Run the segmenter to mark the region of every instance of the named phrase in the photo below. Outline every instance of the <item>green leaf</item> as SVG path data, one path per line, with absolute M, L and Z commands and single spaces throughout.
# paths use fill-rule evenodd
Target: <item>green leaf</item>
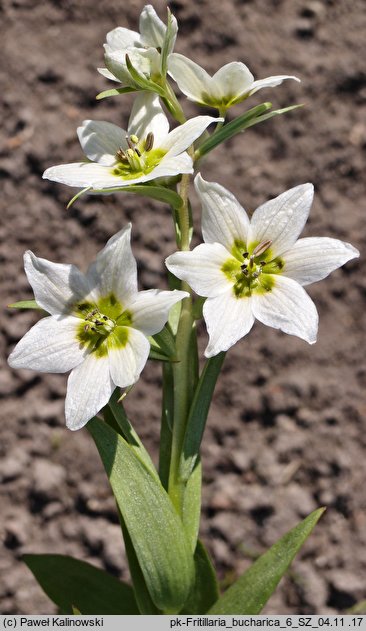
M 216 574 L 210 558 L 202 542 L 198 540 L 194 557 L 196 572 L 196 580 L 192 591 L 180 614 L 183 615 L 197 615 L 206 613 L 219 597 L 219 589 Z
M 197 544 L 197 541 L 200 524 L 201 506 L 202 467 L 199 458 L 185 486 L 183 497 L 182 520 L 188 539 L 190 543 L 192 552 L 194 552 Z
M 159 477 L 164 488 L 168 491 L 170 462 L 171 458 L 172 436 L 172 431 L 174 416 L 174 390 L 173 369 L 171 364 L 163 364 L 162 369 L 163 382 L 162 391 L 162 408 L 159 453 Z
M 188 480 L 194 467 L 198 457 L 209 409 L 217 379 L 220 373 L 223 362 L 226 354 L 222 352 L 217 355 L 207 360 L 196 388 L 191 406 L 187 423 L 180 467 L 180 478 L 183 480 Z
M 67 204 L 66 209 L 69 210 L 74 203 L 81 197 L 89 191 L 92 190 L 92 186 L 88 186 L 81 190 L 76 193 Z
M 259 116 L 253 120 L 249 121 L 250 122 L 246 125 L 246 129 L 257 124 L 264 121 L 268 120 L 273 117 L 275 116 L 284 114 L 299 108 L 303 107 L 303 104 L 297 104 L 295 105 L 286 107 L 281 109 L 275 110 L 265 114 Z
M 169 358 L 174 359 L 176 358 L 176 349 L 175 340 L 172 332 L 169 325 L 165 325 L 165 327 L 158 333 L 153 336 L 152 337 L 154 341 L 158 346 L 164 355 Z
M 153 602 L 150 595 L 134 549 L 127 529 L 120 511 L 119 512 L 119 516 L 123 534 L 125 544 L 125 548 L 132 580 L 135 597 L 139 610 L 142 615 L 155 615 L 161 613 L 156 607 Z
M 127 53 L 125 57 L 126 61 L 126 65 L 131 76 L 133 80 L 142 90 L 151 91 L 163 97 L 165 96 L 165 90 L 155 82 L 150 79 L 148 79 L 143 75 L 139 74 L 137 70 L 136 70 L 131 62 L 130 58 Z
M 169 8 L 167 8 L 167 26 L 163 44 L 161 52 L 161 73 L 164 78 L 167 73 L 167 63 L 169 52 L 171 49 L 172 39 L 174 36 L 172 28 L 172 14 Z
M 320 507 L 285 535 L 266 552 L 224 593 L 207 613 L 214 615 L 244 615 L 259 614 L 274 591 L 296 555 L 312 531 L 325 509 Z
M 103 189 L 93 189 L 93 193 L 107 193 L 121 192 L 137 194 L 142 196 L 161 201 L 168 204 L 174 208 L 179 208 L 182 204 L 182 199 L 177 193 L 168 188 L 146 184 L 139 185 L 135 185 Z
M 96 100 L 100 100 L 106 98 L 136 91 L 136 88 L 130 87 L 123 87 L 119 88 L 114 88 L 103 91 L 96 96 Z
M 127 416 L 122 403 L 119 400 L 119 390 L 116 388 L 107 406 L 107 407 L 112 415 L 123 437 L 135 452 L 137 457 L 143 462 L 152 475 L 154 477 L 159 480 L 157 472 L 146 449 L 145 448 L 138 435 L 131 424 Z
M 31 309 L 44 310 L 39 306 L 35 300 L 23 300 L 25 301 L 21 301 L 14 303 L 8 305 L 8 308 L 21 309 Z
M 65 613 L 71 614 L 76 609 L 87 615 L 133 615 L 139 613 L 132 588 L 118 580 L 104 571 L 82 561 L 64 555 L 43 554 L 39 555 L 27 554 L 22 558 L 48 597 Z
M 127 529 L 150 595 L 156 607 L 167 613 L 177 612 L 183 605 L 191 588 L 194 577 L 193 557 L 188 543 L 183 525 L 160 481 L 153 474 L 144 461 L 128 443 L 111 428 L 98 418 L 94 418 L 87 426 L 95 442 L 101 457 L 120 511 Z
M 254 107 L 232 121 L 226 124 L 218 131 L 213 133 L 208 140 L 204 141 L 195 153 L 196 159 L 206 154 L 211 151 L 220 144 L 247 128 L 251 122 L 257 119 L 261 115 L 272 107 L 271 103 L 267 102 Z

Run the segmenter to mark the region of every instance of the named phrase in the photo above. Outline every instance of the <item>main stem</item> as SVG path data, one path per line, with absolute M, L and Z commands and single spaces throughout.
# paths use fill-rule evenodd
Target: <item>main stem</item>
M 173 364 L 174 392 L 174 415 L 168 491 L 172 501 L 178 513 L 183 516 L 184 483 L 180 480 L 179 473 L 180 460 L 183 447 L 191 396 L 190 357 L 191 338 L 194 334 L 193 325 L 194 321 L 192 313 L 192 299 L 190 295 L 182 301 L 181 313 L 176 338 L 176 345 L 178 361 Z M 180 249 L 187 252 L 190 248 L 189 241 L 189 207 L 188 194 L 190 179 L 189 174 L 183 174 L 179 191 L 182 199 L 182 205 L 178 212 L 179 223 L 181 235 Z M 190 293 L 190 289 L 186 282 L 182 280 L 181 289 Z

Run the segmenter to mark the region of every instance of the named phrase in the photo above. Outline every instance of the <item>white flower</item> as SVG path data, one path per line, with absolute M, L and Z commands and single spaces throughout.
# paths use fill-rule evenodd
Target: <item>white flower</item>
M 360 254 L 352 245 L 333 238 L 298 238 L 306 222 L 313 197 L 313 186 L 309 184 L 300 185 L 263 204 L 254 213 L 251 220 L 233 195 L 219 184 L 205 182 L 199 174 L 194 182 L 203 206 L 202 231 L 205 243 L 198 246 L 191 252 L 178 252 L 168 257 L 166 264 L 170 272 L 179 278 L 188 282 L 196 293 L 207 298 L 203 310 L 209 336 L 209 342 L 204 355 L 210 357 L 226 350 L 250 331 L 256 319 L 265 324 L 301 338 L 312 344 L 317 340 L 318 315 L 314 304 L 302 286 L 321 280 L 331 272 Z
M 126 54 L 128 54 L 132 64 L 139 73 L 150 79 L 160 75 L 161 65 L 161 57 L 160 52 L 163 47 L 167 33 L 167 27 L 158 16 L 152 5 L 146 5 L 141 13 L 139 23 L 140 33 L 122 27 L 118 27 L 108 33 L 104 44 L 106 68 L 98 68 L 99 72 L 108 79 L 120 82 L 125 86 L 137 87 L 130 75 L 126 65 Z M 175 44 L 178 28 L 176 18 L 171 15 L 171 33 L 167 53 L 171 53 Z
M 168 71 L 178 85 L 181 91 L 192 101 L 220 109 L 226 109 L 240 102 L 260 89 L 267 87 L 274 87 L 282 83 L 286 79 L 292 79 L 300 81 L 297 77 L 285 75 L 273 76 L 260 80 L 255 81 L 253 76 L 245 64 L 238 62 L 232 62 L 225 65 L 216 72 L 212 77 L 200 66 L 183 55 L 173 52 L 168 58 Z
M 116 386 L 126 387 L 137 381 L 149 355 L 150 344 L 146 336 L 154 335 L 162 329 L 167 321 L 170 308 L 189 294 L 179 291 L 137 290 L 137 270 L 130 244 L 131 224 L 111 238 L 84 275 L 74 266 L 53 263 L 38 257 L 28 250 L 25 255 L 25 270 L 38 304 L 51 315 L 40 320 L 18 343 L 9 358 L 9 365 L 14 368 L 26 368 L 40 371 L 61 373 L 72 370 L 68 380 L 65 410 L 67 426 L 73 430 L 81 428 L 108 402 Z
M 43 174 L 44 178 L 78 188 L 88 188 L 99 190 L 117 188 L 146 182 L 158 178 L 174 176 L 184 173 L 193 173 L 192 159 L 185 150 L 198 138 L 211 123 L 222 120 L 208 116 L 198 116 L 169 132 L 169 122 L 161 107 L 158 96 L 142 91 L 135 100 L 131 113 L 127 131 L 111 123 L 87 120 L 77 130 L 80 143 L 89 161 L 55 166 L 47 169 Z

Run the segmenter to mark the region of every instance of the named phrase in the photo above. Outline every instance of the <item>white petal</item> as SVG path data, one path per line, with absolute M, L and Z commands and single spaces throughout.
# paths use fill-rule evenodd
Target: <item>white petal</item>
M 72 430 L 76 430 L 81 428 L 107 404 L 114 390 L 114 385 L 110 375 L 108 356 L 102 357 L 97 357 L 93 353 L 88 355 L 84 362 L 74 369 L 71 373 L 68 379 L 65 407 L 66 423 L 68 428 Z
M 146 5 L 140 15 L 139 25 L 141 36 L 141 41 L 144 46 L 152 46 L 156 48 L 160 48 L 163 46 L 166 30 L 166 26 L 158 16 L 152 5 Z
M 36 301 L 39 305 L 49 313 L 57 316 L 71 312 L 75 303 L 81 299 L 85 299 L 88 295 L 90 291 L 90 287 L 85 276 L 73 265 L 67 265 L 54 263 L 42 258 L 36 257 L 31 251 L 27 251 L 24 256 L 24 267 L 29 282 L 33 290 Z
M 143 176 L 139 181 L 145 182 L 154 179 L 166 177 L 172 177 L 184 173 L 193 173 L 193 163 L 191 157 L 185 152 L 173 157 L 171 154 L 166 154 L 154 170 L 150 172 L 150 174 Z
M 172 291 L 161 291 L 154 289 L 140 292 L 133 297 L 126 305 L 126 309 L 132 312 L 132 326 L 146 335 L 153 335 L 161 331 L 168 320 L 169 312 L 172 306 L 184 298 L 189 296 L 188 292 L 176 290 Z
M 261 205 L 253 214 L 249 231 L 248 240 L 249 244 L 271 240 L 271 250 L 276 257 L 293 246 L 302 230 L 307 220 L 313 198 L 314 189 L 312 184 L 304 184 L 293 188 L 283 193 L 277 197 Z
M 131 30 L 127 29 L 123 27 L 117 27 L 108 33 L 106 37 L 108 47 L 113 50 L 117 51 L 125 49 L 130 47 L 141 46 L 141 38 L 140 34 Z
M 108 347 L 110 371 L 113 382 L 120 387 L 126 387 L 133 384 L 138 380 L 139 376 L 147 361 L 150 350 L 150 344 L 146 337 L 139 331 L 130 327 L 117 327 L 117 329 L 125 329 L 128 335 L 128 340 L 125 348 L 120 348 L 114 344 L 113 334 L 108 337 Z
M 359 256 L 358 250 L 348 243 L 336 239 L 328 238 L 315 237 L 299 239 L 289 251 L 284 253 L 283 257 L 285 264 L 282 270 L 284 275 L 295 280 L 302 285 L 306 285 L 321 280 L 333 271 L 343 265 L 348 261 Z
M 211 77 L 203 68 L 188 58 L 178 53 L 173 53 L 169 56 L 168 63 L 168 72 L 177 83 L 180 90 L 190 99 L 196 102 L 205 103 L 205 95 L 209 94 L 211 90 Z
M 119 127 L 111 123 L 103 121 L 84 120 L 82 125 L 77 130 L 80 143 L 85 154 L 90 160 L 105 166 L 111 166 L 116 163 L 116 153 L 120 148 L 124 149 L 127 148 L 126 137 L 126 131 Z
M 165 262 L 169 271 L 182 280 L 186 281 L 198 295 L 206 297 L 214 297 L 219 295 L 231 288 L 233 284 L 227 277 L 221 268 L 226 261 L 232 257 L 225 247 L 218 243 L 212 244 L 201 244 L 195 248 L 190 252 L 177 252 L 167 258 Z
M 198 116 L 186 122 L 170 132 L 164 141 L 160 145 L 162 149 L 169 152 L 169 155 L 177 155 L 189 147 L 196 139 L 200 137 L 208 126 L 214 122 L 217 122 L 223 120 L 222 118 L 216 118 L 209 116 Z
M 50 316 L 42 319 L 28 331 L 15 347 L 8 360 L 9 364 L 12 368 L 23 368 L 45 372 L 63 373 L 72 369 L 82 362 L 88 352 L 81 347 L 80 343 L 77 339 L 77 331 L 80 319 L 70 316 L 58 321 L 54 317 Z
M 207 299 L 203 307 L 203 313 L 209 336 L 209 342 L 205 352 L 205 357 L 211 357 L 229 348 L 250 331 L 254 323 L 254 319 L 251 308 L 251 298 L 236 298 L 232 290 L 215 298 L 211 298 Z
M 136 261 L 132 253 L 130 241 L 131 239 L 131 224 L 128 224 L 126 227 L 110 238 L 106 245 L 98 254 L 95 262 L 90 265 L 87 272 L 87 276 L 89 283 L 98 293 L 102 298 L 112 294 L 124 304 L 129 298 L 137 292 L 137 268 Z
M 264 324 L 281 330 L 286 333 L 297 336 L 311 344 L 316 342 L 318 326 L 318 316 L 316 308 L 313 302 L 304 289 L 296 282 L 292 279 L 277 275 L 271 275 L 274 281 L 274 285 L 270 292 L 263 294 L 254 294 L 252 297 L 252 307 L 254 316 Z
M 230 253 L 235 241 L 238 240 L 247 243 L 248 232 L 249 228 L 249 219 L 246 212 L 234 196 L 226 189 L 217 183 L 205 181 L 199 173 L 195 179 L 195 187 L 202 204 L 202 233 L 205 243 L 211 243 L 218 242 L 225 246 Z
M 141 92 L 135 99 L 129 120 L 128 129 L 129 135 L 134 134 L 139 138 L 145 138 L 150 131 L 154 136 L 154 148 L 160 147 L 162 143 L 167 137 L 169 130 L 169 122 L 161 106 L 158 95 L 148 92 Z
M 42 177 L 50 180 L 78 188 L 85 188 L 89 187 L 96 190 L 107 189 L 127 185 L 120 177 L 112 174 L 110 167 L 100 165 L 96 163 L 80 162 L 54 166 L 47 169 L 44 173 Z
M 255 81 L 251 87 L 250 94 L 253 94 L 259 90 L 263 88 L 270 87 L 275 87 L 281 84 L 284 80 L 288 79 L 292 79 L 300 83 L 300 79 L 295 76 L 281 75 L 276 76 L 272 76 L 259 80 Z
M 252 86 L 254 79 L 253 75 L 249 70 L 246 65 L 240 62 L 232 62 L 225 65 L 214 74 L 212 78 L 212 87 L 214 87 L 218 97 L 225 97 L 225 101 L 234 100 L 248 93 Z

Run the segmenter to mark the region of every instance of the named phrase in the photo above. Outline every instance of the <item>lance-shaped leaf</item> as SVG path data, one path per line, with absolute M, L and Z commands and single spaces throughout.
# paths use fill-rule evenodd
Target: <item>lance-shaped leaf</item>
M 212 151 L 215 147 L 239 133 L 248 127 L 249 123 L 254 121 L 261 115 L 268 111 L 273 105 L 269 103 L 264 103 L 254 107 L 225 125 L 215 132 L 205 141 L 201 145 L 196 151 L 194 155 L 198 158 Z
M 118 580 L 104 571 L 85 562 L 67 556 L 48 554 L 28 554 L 23 556 L 23 560 L 31 571 L 46 594 L 60 609 L 65 614 L 71 614 L 75 608 L 85 615 L 135 615 L 139 613 L 132 588 Z
M 131 424 L 124 409 L 122 402 L 119 402 L 119 397 L 120 391 L 116 388 L 108 404 L 104 410 L 104 413 L 111 413 L 118 427 L 119 432 L 135 452 L 139 459 L 143 461 L 146 467 L 154 477 L 158 480 L 158 475 L 149 455 L 138 435 Z
M 116 187 L 108 189 L 108 194 L 119 192 L 123 192 L 135 194 L 169 204 L 174 209 L 180 208 L 183 202 L 181 197 L 177 193 L 170 189 L 162 186 L 155 186 L 147 184 L 145 185 L 134 185 L 126 187 Z M 68 203 L 67 208 L 68 209 L 73 205 L 75 201 L 85 194 L 91 191 L 91 187 L 87 187 L 77 193 Z M 105 193 L 105 190 L 101 189 L 93 189 L 93 193 Z
M 8 305 L 8 308 L 21 309 L 33 309 L 42 310 L 42 307 L 39 306 L 35 300 L 23 300 L 25 301 L 21 301 L 14 303 Z
M 226 354 L 222 352 L 207 361 L 200 377 L 191 406 L 187 423 L 184 444 L 180 466 L 180 476 L 182 480 L 187 481 L 193 470 L 197 460 L 208 414 L 215 386 Z
M 132 92 L 136 91 L 134 88 L 130 87 L 126 87 L 114 88 L 106 90 L 101 92 L 96 96 L 96 100 L 100 100 L 113 96 L 118 96 L 118 95 Z
M 299 104 L 268 112 L 272 105 L 271 103 L 264 103 L 255 107 L 254 107 L 225 125 L 219 130 L 211 135 L 197 150 L 195 154 L 196 158 L 198 158 L 213 150 L 218 145 L 248 128 L 270 119 L 275 116 L 284 114 L 303 106 Z
M 274 591 L 296 555 L 312 531 L 325 509 L 321 508 L 312 513 L 277 542 L 250 567 L 221 597 L 207 613 L 215 615 L 244 615 L 259 614 Z
M 165 490 L 126 441 L 101 420 L 94 418 L 87 426 L 96 444 L 106 470 L 110 483 L 129 535 L 150 595 L 157 608 L 168 613 L 179 611 L 188 597 L 194 578 L 193 556 L 182 524 Z
M 186 614 L 193 615 L 197 615 L 206 613 L 219 597 L 219 589 L 216 574 L 209 555 L 202 542 L 198 540 L 194 556 L 196 572 L 196 577 L 194 587 L 188 599 L 180 613 L 182 615 Z

